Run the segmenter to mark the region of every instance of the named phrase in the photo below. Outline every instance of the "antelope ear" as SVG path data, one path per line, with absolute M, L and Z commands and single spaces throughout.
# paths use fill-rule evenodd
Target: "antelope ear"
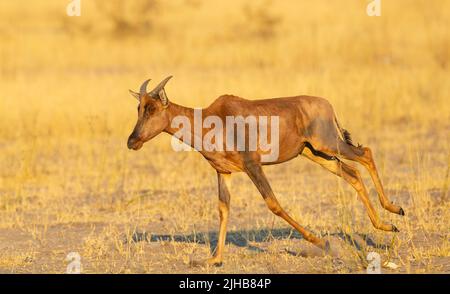
M 163 87 L 158 93 L 160 99 L 164 107 L 164 108 L 168 107 L 169 103 L 169 100 L 168 99 L 165 91 Z
M 131 90 L 129 90 L 130 94 L 134 97 L 139 101 L 140 101 L 140 94 L 135 92 Z

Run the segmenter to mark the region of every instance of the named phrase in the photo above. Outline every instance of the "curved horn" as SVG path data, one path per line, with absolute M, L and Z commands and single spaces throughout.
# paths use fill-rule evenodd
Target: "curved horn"
M 135 92 L 130 89 L 129 88 L 129 93 L 139 101 L 140 99 L 140 94 Z
M 147 86 L 149 82 L 152 79 L 146 79 L 148 80 L 144 81 L 140 88 L 140 95 L 141 97 L 145 95 L 146 94 L 148 93 L 146 92 Z
M 152 96 L 158 95 L 161 90 L 163 89 L 166 84 L 172 77 L 173 76 L 169 76 L 166 78 L 157 85 L 150 93 L 151 97 Z

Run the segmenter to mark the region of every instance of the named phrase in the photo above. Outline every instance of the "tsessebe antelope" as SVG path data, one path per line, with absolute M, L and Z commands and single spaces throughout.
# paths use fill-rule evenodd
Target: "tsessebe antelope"
M 317 237 L 296 222 L 279 204 L 262 169 L 262 165 L 282 163 L 294 158 L 300 154 L 319 164 L 328 170 L 344 179 L 356 190 L 366 209 L 374 227 L 381 230 L 397 232 L 397 228 L 393 225 L 382 222 L 369 200 L 368 193 L 357 169 L 343 162 L 341 158 L 358 162 L 367 168 L 375 185 L 381 204 L 386 210 L 401 215 L 405 215 L 402 208 L 390 202 L 383 189 L 373 158 L 371 150 L 367 147 L 353 145 L 349 132 L 340 127 L 331 104 L 323 98 L 307 96 L 300 96 L 259 100 L 252 101 L 230 95 L 223 95 L 218 98 L 208 107 L 202 110 L 204 114 L 217 116 L 224 121 L 227 116 L 271 115 L 279 117 L 279 155 L 277 161 L 265 163 L 261 161 L 261 150 L 251 151 L 199 151 L 217 172 L 218 183 L 220 226 L 217 247 L 212 257 L 203 262 L 207 264 L 221 265 L 226 236 L 226 229 L 230 203 L 229 180 L 231 174 L 235 172 L 245 172 L 256 186 L 271 211 L 282 218 L 297 230 L 307 240 L 328 252 L 329 243 Z M 149 79 L 141 85 L 139 94 L 130 90 L 131 94 L 139 100 L 137 124 L 128 139 L 128 148 L 136 150 L 140 149 L 144 143 L 162 132 L 174 135 L 178 130 L 170 125 L 173 118 L 181 115 L 187 117 L 192 123 L 194 115 L 194 109 L 182 106 L 169 102 L 164 87 L 171 77 L 167 77 L 150 92 L 146 90 Z M 202 136 L 207 131 L 203 129 Z

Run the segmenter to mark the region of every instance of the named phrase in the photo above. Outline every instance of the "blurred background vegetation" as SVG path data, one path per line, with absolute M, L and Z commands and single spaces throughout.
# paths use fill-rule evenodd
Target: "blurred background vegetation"
M 4 139 L 18 135 L 19 124 L 27 124 L 19 118 L 22 113 L 40 109 L 35 118 L 40 133 L 56 128 L 69 129 L 85 127 L 86 115 L 99 115 L 103 121 L 124 119 L 119 125 L 130 120 L 122 111 L 133 102 L 126 100 L 126 88 L 138 86 L 143 79 L 150 77 L 157 80 L 169 74 L 176 75 L 168 90 L 175 101 L 188 102 L 193 106 L 205 106 L 220 94 L 228 92 L 250 98 L 303 94 L 320 95 L 329 98 L 341 112 L 349 111 L 348 121 L 358 121 L 359 126 L 377 128 L 406 119 L 423 123 L 448 120 L 449 22 L 448 1 L 383 1 L 382 17 L 367 17 L 366 12 L 367 1 L 352 0 L 313 1 L 218 1 L 184 0 L 162 1 L 155 0 L 105 1 L 98 0 L 82 1 L 82 16 L 70 17 L 64 12 L 69 1 L 18 1 L 0 1 L 0 72 L 2 123 L 1 134 Z

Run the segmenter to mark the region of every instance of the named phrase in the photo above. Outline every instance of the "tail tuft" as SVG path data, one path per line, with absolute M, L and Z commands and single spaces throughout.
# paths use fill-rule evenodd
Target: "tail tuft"
M 363 146 L 360 144 L 357 145 L 359 146 L 355 146 L 353 143 L 350 132 L 345 129 L 342 128 L 339 124 L 336 117 L 335 118 L 335 122 L 338 129 L 341 134 L 343 139 L 346 143 L 350 145 L 361 149 Z
M 342 135 L 345 142 L 350 145 L 355 146 L 353 143 L 350 132 L 344 129 L 342 129 Z
M 353 143 L 350 132 L 346 131 L 348 130 L 342 129 L 342 135 L 344 139 L 345 142 L 350 145 L 356 147 L 360 149 L 364 146 L 358 143 L 357 146 Z

